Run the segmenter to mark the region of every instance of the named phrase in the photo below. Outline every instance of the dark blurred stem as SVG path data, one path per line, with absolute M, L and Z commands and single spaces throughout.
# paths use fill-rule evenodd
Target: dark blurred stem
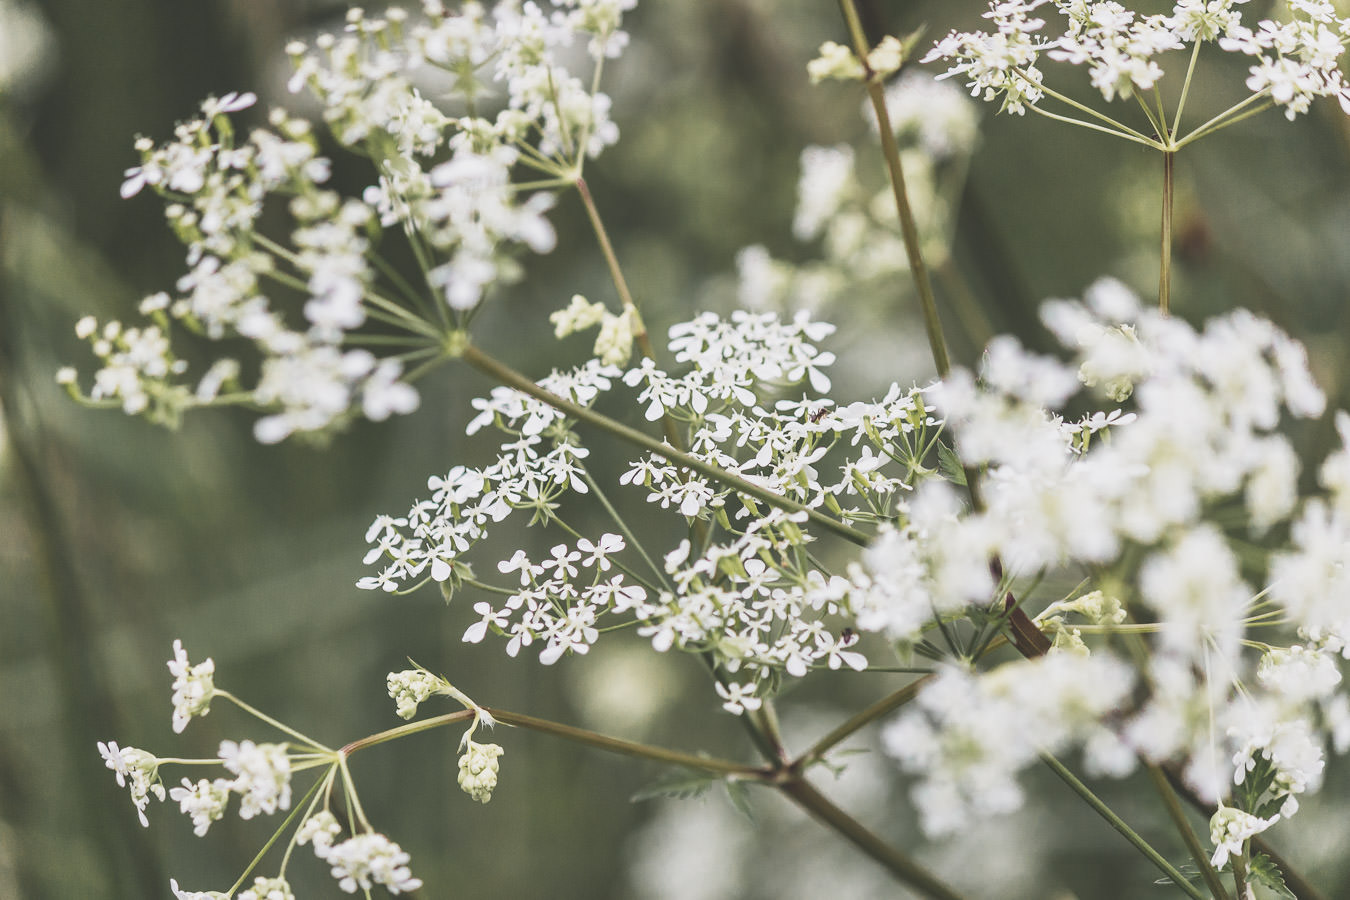
M 819 821 L 838 833 L 892 873 L 898 880 L 923 896 L 937 900 L 962 900 L 961 895 L 921 867 L 905 854 L 878 838 L 875 834 L 830 801 L 812 785 L 798 774 L 776 785 L 779 791 Z
M 1159 296 L 1159 309 L 1165 315 L 1170 314 L 1170 290 L 1173 235 L 1174 160 L 1176 151 L 1163 151 L 1164 167 L 1161 232 Z
M 7 417 L 10 466 L 35 549 L 33 567 L 41 592 L 32 602 L 42 604 L 46 617 L 46 653 L 59 688 L 60 711 L 72 774 L 68 789 L 81 799 L 78 812 L 85 818 L 78 838 L 96 841 L 100 874 L 108 880 L 107 889 L 119 896 L 153 896 L 162 890 L 162 867 L 137 829 L 128 827 L 124 807 L 107 802 L 108 796 L 119 792 L 112 780 L 96 777 L 101 768 L 94 763 L 97 741 L 113 739 L 120 727 L 107 687 L 108 681 L 97 665 L 97 650 L 88 626 L 90 615 L 72 563 L 79 555 L 72 549 L 57 501 L 50 488 L 44 466 L 51 466 L 50 448 L 42 447 L 40 424 L 32 412 L 38 409 L 37 401 L 19 388 L 20 340 L 30 331 L 12 297 L 0 293 L 0 415 Z M 5 217 L 0 214 L 0 241 L 5 231 Z M 55 754 L 48 754 L 49 763 L 56 764 Z
M 1209 857 L 1186 817 L 1178 798 L 1160 767 L 1145 760 L 1144 765 L 1177 831 L 1183 839 L 1214 900 L 1229 900 L 1229 897 L 1210 861 Z
M 578 174 L 575 183 L 624 310 L 631 317 L 634 330 L 634 339 L 642 355 L 656 362 L 656 356 L 645 322 L 629 288 L 611 241 L 585 179 Z M 662 417 L 663 429 L 668 443 L 682 452 L 686 447 L 677 423 L 669 413 L 664 413 Z M 692 528 L 695 545 L 702 545 L 707 538 L 708 526 L 702 519 L 695 519 Z
M 886 104 L 884 85 L 867 67 L 866 59 L 870 49 L 854 0 L 840 0 L 840 7 L 846 21 L 856 53 L 865 70 L 867 91 L 878 122 L 880 139 L 892 187 L 911 273 L 919 299 L 930 349 L 938 376 L 944 380 L 950 372 L 950 358 L 928 270 L 921 253 L 918 230 L 909 201 L 898 149 Z

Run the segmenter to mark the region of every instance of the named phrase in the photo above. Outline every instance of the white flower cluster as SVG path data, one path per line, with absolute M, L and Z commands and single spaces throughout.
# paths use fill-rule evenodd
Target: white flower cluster
M 230 116 L 254 104 L 252 93 L 206 100 L 200 116 L 177 127 L 174 140 L 158 147 L 145 137 L 136 141 L 142 164 L 128 170 L 122 192 L 127 198 L 149 186 L 166 199 L 168 221 L 189 252 L 174 298 L 163 292 L 146 298 L 141 311 L 153 321 L 138 328 L 86 319 L 77 328 L 101 362 L 89 399 L 173 426 L 187 409 L 214 403 L 248 404 L 263 411 L 254 435 L 264 443 L 341 428 L 358 415 L 377 422 L 416 409 L 419 395 L 404 377 L 404 361 L 444 347 L 445 316 L 433 314 L 405 283 L 382 284 L 372 237 L 385 228 L 399 227 L 425 264 L 427 292 L 441 295 L 457 319 L 480 303 L 490 285 L 518 278 L 517 245 L 543 254 L 553 249 L 557 236 L 544 214 L 555 204 L 553 189 L 577 181 L 584 159 L 618 140 L 608 97 L 595 89 L 603 60 L 617 55 L 627 41 L 620 21 L 636 0 L 553 0 L 551 12 L 532 2 L 502 1 L 490 11 L 475 2 L 452 14 L 437 0 L 426 0 L 420 21 L 396 7 L 380 19 L 352 10 L 344 33 L 289 47 L 295 69 L 290 88 L 314 92 L 339 143 L 372 160 L 378 179 L 355 200 L 325 188 L 330 168 L 306 122 L 274 109 L 270 126 L 237 141 Z M 186 362 L 173 352 L 168 333 L 174 323 L 212 339 L 243 338 L 258 357 L 256 385 L 240 384 L 241 362 L 222 357 L 189 384 Z M 350 345 L 370 319 L 397 330 L 411 353 L 383 356 Z M 455 80 L 451 99 L 467 102 L 474 115 L 453 118 L 423 98 L 416 84 L 448 74 Z M 283 240 L 262 234 L 264 209 L 283 204 L 295 224 Z M 273 295 L 302 292 L 304 325 L 288 323 Z M 569 46 L 586 40 L 591 78 L 567 71 Z M 521 188 L 515 177 L 521 167 L 545 173 L 540 190 Z M 482 117 L 499 85 L 507 101 L 492 119 Z M 78 397 L 77 373 L 64 368 L 58 377 Z
M 867 147 L 860 167 L 853 146 L 841 144 L 833 146 L 807 146 L 801 154 L 797 204 L 793 221 L 794 237 L 803 242 L 820 241 L 821 259 L 795 263 L 773 258 L 763 245 L 746 246 L 737 256 L 738 300 L 751 310 L 811 310 L 819 314 L 842 302 L 855 311 L 863 294 L 883 291 L 889 300 L 909 269 L 891 186 L 884 182 L 877 147 Z M 975 150 L 978 119 L 976 107 L 959 88 L 920 71 L 907 71 L 886 88 L 885 95 L 891 126 L 897 136 L 910 205 L 915 217 L 925 258 L 936 265 L 947 257 L 954 200 L 958 197 L 965 168 L 959 162 Z M 876 137 L 878 122 L 869 103 L 861 112 Z
M 1341 497 L 1344 445 L 1321 469 L 1330 498 L 1299 501 L 1297 457 L 1279 428 L 1290 418 L 1321 414 L 1325 400 L 1310 377 L 1303 348 L 1269 323 L 1241 310 L 1209 322 L 1202 331 L 1139 306 L 1123 285 L 1103 280 L 1088 290 L 1086 303 L 1053 300 L 1042 311 L 1047 325 L 1077 357 L 1069 364 L 1031 355 L 1006 338 L 990 345 L 980 377 L 959 371 L 928 391 L 966 465 L 983 470 L 981 510 L 971 510 L 944 481 L 924 480 L 906 497 L 897 520 L 833 586 L 840 608 L 856 611 L 858 630 L 880 630 L 901 643 L 919 642 L 933 621 L 1002 608 L 1007 579 L 979 560 L 1000 560 L 1015 586 L 1017 576 L 1065 569 L 1093 571 L 1112 596 L 1093 591 L 1045 610 L 1055 633 L 1063 672 L 1097 658 L 1086 639 L 1127 621 L 1148 622 L 1149 665 L 1082 698 L 1074 692 L 1094 678 L 1085 670 L 1009 703 L 1006 716 L 982 711 L 981 701 L 948 697 L 954 683 L 977 698 L 1032 676 L 1021 662 L 980 675 L 944 674 L 890 732 L 889 746 L 906 770 L 923 775 L 914 797 L 931 831 L 948 831 L 975 816 L 1018 804 L 1011 776 L 1042 750 L 1084 744 L 1090 767 L 1109 775 L 1125 771 L 1134 756 L 1178 765 L 1190 787 L 1213 802 L 1237 783 L 1245 811 L 1271 821 L 1269 811 L 1292 815 L 1298 795 L 1318 787 L 1327 740 L 1340 753 L 1350 746 L 1350 713 L 1333 653 L 1345 654 L 1347 533 Z M 1130 412 L 1097 413 L 1071 425 L 1057 414 L 1084 383 L 1131 404 Z M 1112 740 L 1099 729 L 1055 732 L 1035 711 L 1060 702 L 1094 722 L 1110 714 Z M 1293 518 L 1292 548 L 1251 561 L 1250 540 Z M 1282 647 L 1265 638 L 1263 655 L 1244 652 L 1250 630 L 1278 625 L 1301 634 L 1301 643 Z M 1213 510 L 1240 509 L 1241 528 L 1222 527 Z M 1268 570 L 1271 586 L 1259 592 L 1247 579 Z M 1086 625 L 1064 625 L 1068 612 L 1086 616 Z M 1076 721 L 1057 707 L 1053 721 Z M 1111 440 L 1093 439 L 1109 425 Z M 1343 446 L 1350 423 L 1342 414 Z
M 195 716 L 205 716 L 209 711 L 210 702 L 214 693 L 214 661 L 209 658 L 195 666 L 190 663 L 180 640 L 175 640 L 173 645 L 174 657 L 167 665 L 174 677 L 172 699 L 174 709 L 172 721 L 175 733 L 182 733 L 190 719 Z
M 297 832 L 296 842 L 301 845 L 312 843 L 315 855 L 330 865 L 333 877 L 338 879 L 340 889 L 347 893 L 368 892 L 374 885 L 381 885 L 394 895 L 412 891 L 422 887 L 422 881 L 412 875 L 408 865 L 411 856 L 383 834 L 372 832 L 359 834 L 341 842 L 335 842 L 342 829 L 335 816 L 326 809 L 307 818 Z
M 1170 15 L 1140 15 L 1120 3 L 1079 0 L 995 0 L 985 14 L 993 26 L 990 32 L 951 33 L 936 44 L 923 61 L 946 60 L 951 63 L 946 75 L 964 75 L 973 95 L 1001 101 L 1001 108 L 1020 115 L 1043 98 L 1044 76 L 1037 63 L 1042 52 L 1054 60 L 1088 66 L 1091 83 L 1107 101 L 1151 90 L 1164 73 L 1156 58 L 1163 53 L 1201 43 L 1215 43 L 1224 50 L 1258 58 L 1246 85 L 1255 97 L 1266 97 L 1283 108 L 1289 120 L 1306 111 L 1314 97 L 1335 96 L 1350 113 L 1350 88 L 1338 63 L 1350 34 L 1350 19 L 1339 17 L 1333 4 L 1324 0 L 1290 0 L 1287 21 L 1261 20 L 1254 29 L 1241 24 L 1240 0 L 1178 0 Z M 1037 13 L 1049 3 L 1063 18 L 1064 32 L 1056 37 L 1043 34 L 1046 23 Z
M 656 649 L 706 653 L 739 681 L 718 685 L 728 710 L 754 709 L 783 672 L 799 678 L 816 666 L 866 668 L 854 630 L 825 625 L 828 618 L 844 615 L 837 602 L 848 592 L 823 578 L 803 556 L 805 514 L 760 509 L 752 498 L 680 468 L 654 453 L 634 461 L 619 482 L 647 490 L 649 500 L 683 517 L 718 524 L 732 535 L 693 554 L 688 541 L 666 556 L 661 586 L 636 576 L 617 560 L 629 543 L 617 533 L 555 545 L 546 559 L 533 561 L 522 549 L 497 565 L 499 573 L 520 579 L 504 601 L 474 603 L 479 619 L 466 630 L 463 640 L 477 643 L 491 632 L 506 638 L 510 656 L 538 643 L 541 661 L 549 665 L 569 653 L 584 654 L 606 629 L 606 614 L 634 624 Z M 894 515 L 898 497 L 920 473 L 937 423 L 927 414 L 919 391 L 904 392 L 894 385 L 883 400 L 835 408 L 831 400 L 780 400 L 765 410 L 760 397 L 804 381 L 826 390 L 833 355 L 814 346 L 833 329 L 801 314 L 788 324 L 771 314 L 736 313 L 727 321 L 709 313 L 670 328 L 669 350 L 689 371 L 671 376 L 647 360 L 624 375 L 652 420 L 666 414 L 689 425 L 688 444 L 699 458 L 746 481 L 858 522 Z M 419 576 L 429 556 L 441 567 L 430 576 L 439 582 L 450 578 L 458 556 L 475 543 L 490 495 L 499 490 L 495 477 L 460 469 L 431 486 L 454 482 L 460 496 L 448 505 L 442 496 L 416 506 L 404 520 L 378 519 L 369 534 L 377 543 L 366 559 L 393 558 L 383 574 L 362 579 L 361 586 L 394 589 Z M 481 411 L 469 430 L 492 423 L 519 440 L 505 444 L 494 467 L 517 465 L 521 444 L 533 448 L 549 434 L 576 459 L 584 457 L 560 413 L 516 391 L 497 389 L 490 400 L 474 402 Z M 835 443 L 863 444 L 861 451 L 841 461 L 839 480 L 822 482 L 815 466 Z M 579 375 L 555 376 L 540 384 L 585 403 L 601 388 Z M 544 494 L 534 501 L 513 500 L 506 505 L 538 506 L 555 495 Z M 571 491 L 589 492 L 585 483 L 572 477 Z
M 1134 756 L 1100 720 L 1128 700 L 1135 678 L 1128 665 L 1106 654 L 1087 656 L 1061 653 L 1005 665 L 981 676 L 953 666 L 942 668 L 934 681 L 921 692 L 917 703 L 884 729 L 883 744 L 904 771 L 921 776 L 912 793 L 925 832 L 933 836 L 953 833 L 985 817 L 1008 813 L 1022 805 L 1023 794 L 1014 777 L 1020 769 L 1035 763 L 1041 751 L 1053 753 L 1071 745 L 1086 744 L 1088 769 L 1095 774 L 1122 776 L 1133 768 Z
M 367 531 L 366 539 L 374 545 L 365 557 L 366 565 L 386 557 L 390 561 L 378 575 L 363 577 L 356 585 L 363 589 L 380 589 L 391 592 L 410 587 L 428 576 L 451 591 L 468 569 L 458 558 L 486 536 L 488 523 L 502 522 L 515 509 L 532 509 L 537 520 L 548 520 L 557 497 L 568 491 L 588 493 L 583 462 L 590 452 L 575 443 L 565 416 L 550 407 L 511 388 L 494 388 L 489 398 L 472 401 L 480 413 L 468 426 L 469 435 L 492 423 L 515 438 L 502 445 L 497 461 L 482 470 L 456 466 L 443 477 L 433 476 L 428 482 L 432 498 L 415 502 L 405 517 L 379 516 Z M 593 360 L 569 373 L 554 372 L 538 384 L 560 396 L 588 406 L 621 371 Z
M 385 226 L 400 223 L 424 236 L 446 259 L 428 273 L 454 310 L 469 310 L 479 302 L 487 285 L 516 277 L 517 270 L 502 248 L 520 243 L 539 253 L 551 251 L 557 239 L 544 214 L 553 204 L 553 194 L 543 190 L 527 195 L 511 184 L 511 169 L 518 164 L 564 179 L 577 177 L 584 157 L 594 157 L 619 137 L 609 115 L 610 99 L 567 68 L 567 49 L 584 39 L 597 77 L 604 58 L 617 56 L 628 39 L 620 28 L 623 12 L 633 8 L 637 0 L 553 0 L 551 12 L 533 2 L 499 2 L 490 11 L 477 2 L 450 13 L 439 0 L 423 0 L 423 20 L 409 25 L 406 11 L 395 7 L 376 19 L 357 9 L 349 11 L 345 34 L 320 36 L 312 48 L 296 41 L 288 48 L 294 67 L 290 90 L 309 89 L 323 104 L 325 118 L 342 143 L 361 147 L 378 166 L 380 181 L 364 193 Z M 464 102 L 471 114 L 450 118 L 422 96 L 416 84 L 449 76 L 454 80 L 446 98 Z M 504 87 L 506 102 L 490 119 L 483 114 L 497 86 Z
M 624 549 L 625 543 L 619 535 L 605 533 L 597 543 L 581 538 L 573 549 L 564 543 L 554 547 L 549 558 L 535 564 L 519 549 L 511 559 L 498 563 L 501 574 L 519 573 L 520 589 L 509 596 L 499 608 L 483 600 L 474 605 L 474 611 L 483 618 L 464 632 L 464 642 L 479 643 L 490 628 L 495 634 L 511 636 L 506 648 L 510 657 L 537 641 L 541 644 L 539 660 L 548 666 L 568 653 L 586 654 L 599 636 L 599 619 L 607 613 L 621 614 L 640 606 L 646 600 L 647 592 L 642 586 L 625 584 L 623 573 L 608 574 L 614 564 L 608 557 Z M 584 568 L 594 570 L 589 585 L 581 586 L 573 582 Z

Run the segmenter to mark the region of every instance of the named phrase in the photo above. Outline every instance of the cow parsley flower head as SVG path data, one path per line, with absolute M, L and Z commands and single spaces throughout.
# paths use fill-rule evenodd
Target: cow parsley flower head
M 330 865 L 333 877 L 338 880 L 340 889 L 348 893 L 354 893 L 358 890 L 368 891 L 375 885 L 382 886 L 395 895 L 412 891 L 422 886 L 421 880 L 413 876 L 408 866 L 411 857 L 397 844 L 382 834 L 371 832 L 354 836 L 343 842 L 331 845 L 322 858 Z
M 1290 120 L 1307 111 L 1313 98 L 1332 96 L 1350 113 L 1350 94 L 1339 62 L 1350 33 L 1350 19 L 1340 19 L 1331 3 L 1290 3 L 1284 21 L 1264 18 L 1253 29 L 1242 23 L 1241 0 L 1177 0 L 1171 14 L 1142 15 L 1114 1 L 1087 3 L 1076 0 L 1053 0 L 1063 30 L 1057 35 L 1046 30 L 1046 20 L 1035 16 L 1050 0 L 996 0 L 985 15 L 993 27 L 987 32 L 952 33 L 938 42 L 922 61 L 947 60 L 949 67 L 942 77 L 965 76 L 972 95 L 1002 102 L 1002 109 L 1022 115 L 1028 106 L 1038 106 L 1046 95 L 1039 57 L 1086 67 L 1090 83 L 1107 102 L 1152 90 L 1164 75 L 1160 55 L 1202 43 L 1214 43 L 1223 50 L 1256 58 L 1245 86 L 1258 98 L 1282 107 Z M 1246 106 L 1241 104 L 1223 115 L 1225 117 Z
M 214 780 L 200 779 L 195 783 L 184 777 L 181 787 L 175 787 L 169 790 L 169 799 L 180 804 L 181 811 L 191 817 L 196 836 L 205 836 L 211 823 L 224 817 L 232 786 L 229 780 L 219 778 Z
M 225 768 L 236 777 L 229 784 L 230 790 L 241 796 L 240 818 L 248 819 L 260 813 L 270 814 L 289 808 L 291 797 L 291 766 L 285 744 L 256 744 L 250 740 L 239 742 L 227 740 L 221 743 L 218 756 Z

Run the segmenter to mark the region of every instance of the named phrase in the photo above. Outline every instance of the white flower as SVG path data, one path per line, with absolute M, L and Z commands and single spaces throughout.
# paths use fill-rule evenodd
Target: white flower
M 1276 814 L 1265 820 L 1246 812 L 1226 806 L 1221 803 L 1210 822 L 1211 840 L 1216 848 L 1211 860 L 1212 866 L 1219 867 L 1226 865 L 1230 855 L 1242 855 L 1245 851 L 1246 842 L 1252 837 L 1263 832 L 1280 819 L 1280 815 Z
M 99 742 L 97 746 L 108 768 L 114 771 L 118 785 L 128 788 L 138 813 L 138 817 L 143 827 L 148 827 L 148 819 L 144 812 L 152 795 L 162 802 L 165 798 L 165 790 L 159 779 L 158 770 L 159 760 L 148 752 L 134 748 L 121 748 L 114 742 Z
M 240 818 L 248 819 L 260 813 L 273 814 L 279 809 L 289 809 L 291 797 L 291 768 L 285 744 L 256 744 L 249 740 L 238 743 L 227 740 L 221 742 L 218 755 L 225 768 L 237 777 L 229 783 L 230 791 L 241 795 Z
M 214 663 L 210 657 L 195 666 L 191 665 L 180 641 L 176 639 L 173 644 L 174 658 L 167 665 L 174 676 L 172 702 L 173 706 L 173 731 L 180 734 L 193 716 L 205 716 L 209 711 L 210 702 L 215 692 L 213 681 Z
M 226 809 L 230 793 L 231 783 L 224 779 L 209 780 L 201 779 L 194 784 L 189 778 L 183 778 L 182 786 L 170 789 L 168 798 L 179 803 L 182 812 L 191 816 L 194 827 L 194 833 L 201 837 L 205 835 L 211 823 L 222 818 Z
M 345 893 L 355 893 L 359 890 L 367 891 L 375 885 L 382 885 L 393 895 L 415 890 L 423 885 L 421 880 L 413 877 L 407 864 L 411 858 L 398 845 L 383 835 L 373 832 L 355 836 L 328 849 L 323 859 L 330 864 L 333 877 L 339 880 L 339 886 Z

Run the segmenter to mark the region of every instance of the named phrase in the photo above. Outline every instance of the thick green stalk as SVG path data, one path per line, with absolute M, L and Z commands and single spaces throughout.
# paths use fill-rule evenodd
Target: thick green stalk
M 673 464 L 684 467 L 767 504 L 791 512 L 803 512 L 815 524 L 858 545 L 870 543 L 870 535 L 766 488 L 759 486 L 593 410 L 563 398 L 541 387 L 526 377 L 470 345 L 463 348 L 461 355 L 465 362 L 504 385 L 520 391 L 553 407 L 566 415 L 600 428 L 619 438 L 655 453 Z
M 1172 881 L 1182 891 L 1195 900 L 1207 900 L 1188 880 L 1185 876 L 1152 847 L 1058 760 L 1047 753 L 1042 753 L 1040 759 L 1093 809 Z

